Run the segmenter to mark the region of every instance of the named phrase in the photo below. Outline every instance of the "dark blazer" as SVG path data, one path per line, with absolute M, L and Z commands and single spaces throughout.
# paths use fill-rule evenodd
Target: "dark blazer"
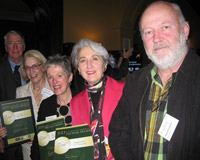
M 58 107 L 56 95 L 55 94 L 42 101 L 39 109 L 37 122 L 44 121 L 46 117 L 56 115 L 57 113 L 57 105 Z M 38 142 L 37 135 L 37 134 L 36 132 L 33 143 L 31 147 L 31 154 L 30 156 L 32 160 L 40 160 L 40 154 Z
M 57 115 L 58 118 L 57 111 L 57 107 L 59 107 L 59 105 L 57 103 L 57 96 L 55 94 L 45 99 L 41 102 L 38 114 L 38 117 L 37 122 L 44 121 L 45 121 L 46 117 Z M 40 154 L 38 142 L 37 135 L 37 133 L 36 133 L 34 138 L 33 143 L 31 147 L 31 156 L 30 156 L 32 160 L 40 160 Z M 74 96 L 74 92 L 72 89 L 72 97 Z
M 0 64 L 0 101 L 8 100 L 13 99 L 17 98 L 16 97 L 16 84 L 12 71 L 10 64 L 8 60 L 8 56 L 6 55 L 3 59 Z
M 58 106 L 57 101 L 57 97 L 55 94 L 42 101 L 39 109 L 37 122 L 44 121 L 45 121 L 45 118 L 49 116 L 57 115 L 57 108 Z
M 5 56 L 4 56 L 0 64 L 0 101 L 2 101 L 14 99 L 16 98 L 16 88 L 17 88 L 13 73 L 9 62 L 8 59 L 8 55 L 7 55 Z M 19 160 L 22 158 L 21 145 L 16 145 L 18 146 L 14 146 L 7 148 L 6 149 L 4 155 L 4 159 L 9 160 Z

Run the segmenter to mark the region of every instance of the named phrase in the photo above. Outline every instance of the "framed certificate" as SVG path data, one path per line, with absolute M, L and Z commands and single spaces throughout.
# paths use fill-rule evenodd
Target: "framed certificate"
M 54 148 L 54 159 L 59 160 L 94 160 L 94 146 L 91 129 L 88 124 L 81 124 L 83 125 L 78 125 L 69 127 L 59 128 L 56 129 L 56 136 Z
M 64 117 L 60 116 L 62 117 L 55 118 L 50 120 L 38 122 L 36 125 L 37 131 L 38 142 L 39 146 L 40 154 L 40 159 L 43 160 L 53 160 L 54 158 L 54 146 L 55 136 L 56 128 L 64 127 L 65 126 Z
M 8 147 L 30 141 L 31 138 L 33 138 L 35 133 L 36 133 L 35 122 L 31 97 L 24 97 L 26 98 L 21 98 L 5 101 L 1 101 L 0 104 L 0 112 L 1 122 L 3 127 L 6 127 L 7 131 L 7 135 L 4 140 L 6 147 Z

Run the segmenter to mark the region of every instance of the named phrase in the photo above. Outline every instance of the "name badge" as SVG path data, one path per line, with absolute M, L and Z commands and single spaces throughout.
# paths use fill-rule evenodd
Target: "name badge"
M 176 128 L 178 124 L 179 120 L 173 117 L 168 114 L 166 114 L 164 118 L 162 123 L 158 132 L 158 134 L 167 140 L 170 141 L 172 136 L 173 135 Z
M 50 89 L 44 88 L 43 87 L 41 94 L 48 96 L 48 97 L 54 94 Z
M 52 116 L 45 117 L 46 122 L 47 120 L 51 120 L 57 118 L 57 116 L 56 115 L 52 115 Z

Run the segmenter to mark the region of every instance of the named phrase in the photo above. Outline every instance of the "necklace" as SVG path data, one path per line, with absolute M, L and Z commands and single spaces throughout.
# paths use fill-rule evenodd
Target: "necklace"
M 34 93 L 41 93 L 41 90 L 37 91 L 33 90 Z
M 31 88 L 33 93 L 41 93 L 41 90 L 43 89 L 37 90 L 39 91 L 34 90 L 33 85 L 34 84 L 31 84 Z

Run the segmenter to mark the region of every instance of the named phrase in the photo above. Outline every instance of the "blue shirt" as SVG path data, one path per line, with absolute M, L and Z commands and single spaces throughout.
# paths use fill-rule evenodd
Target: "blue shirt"
M 17 70 L 20 72 L 21 63 L 23 62 L 21 62 L 17 64 L 16 64 L 8 58 L 8 60 L 10 64 L 12 71 L 13 73 L 14 71 L 15 65 L 20 65 L 19 69 Z M 24 85 L 26 84 L 26 82 L 21 76 L 21 84 Z M 21 74 L 20 73 L 20 75 L 21 75 Z

